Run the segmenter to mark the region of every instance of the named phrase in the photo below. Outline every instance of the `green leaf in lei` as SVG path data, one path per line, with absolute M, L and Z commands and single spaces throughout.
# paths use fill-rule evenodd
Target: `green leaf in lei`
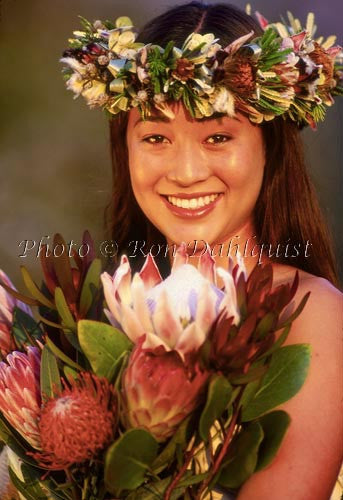
M 285 402 L 295 395 L 301 388 L 306 378 L 309 368 L 311 347 L 307 344 L 296 344 L 283 347 L 274 352 L 272 356 L 269 368 L 262 380 L 259 388 L 242 411 L 242 422 L 253 420 L 262 415 L 273 408 Z

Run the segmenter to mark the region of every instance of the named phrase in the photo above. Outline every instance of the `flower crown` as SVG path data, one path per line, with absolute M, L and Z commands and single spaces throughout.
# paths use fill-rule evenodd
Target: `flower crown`
M 337 37 L 331 35 L 325 42 L 322 37 L 314 41 L 312 37 L 316 29 L 313 13 L 308 14 L 306 28 L 302 29 L 301 23 L 288 12 L 289 24 L 281 23 L 270 24 L 261 14 L 257 13 L 258 20 L 264 31 L 263 35 L 256 38 L 253 31 L 239 38 L 226 47 L 222 47 L 212 33 L 203 35 L 191 33 L 180 48 L 175 47 L 174 41 L 169 41 L 165 48 L 152 44 L 136 43 L 136 32 L 129 17 L 119 17 L 114 24 L 108 21 L 91 23 L 80 16 L 83 31 L 76 31 L 60 61 L 66 65 L 64 69 L 68 89 L 84 97 L 91 108 L 100 106 L 113 115 L 137 107 L 143 118 L 150 115 L 154 107 L 170 118 L 174 116 L 168 102 L 181 100 L 192 116 L 196 118 L 222 113 L 233 116 L 237 110 L 246 113 L 252 122 L 260 123 L 280 115 L 287 116 L 300 125 L 310 124 L 314 129 L 316 122 L 324 119 L 326 107 L 332 104 L 334 95 L 343 95 L 343 52 L 341 47 L 333 45 Z

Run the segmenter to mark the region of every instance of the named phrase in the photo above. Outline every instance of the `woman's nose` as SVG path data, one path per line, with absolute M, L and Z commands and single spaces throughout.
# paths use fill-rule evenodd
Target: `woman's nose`
M 208 159 L 198 144 L 190 143 L 186 140 L 181 142 L 170 161 L 169 168 L 167 175 L 168 180 L 185 186 L 206 180 L 211 174 L 209 163 Z

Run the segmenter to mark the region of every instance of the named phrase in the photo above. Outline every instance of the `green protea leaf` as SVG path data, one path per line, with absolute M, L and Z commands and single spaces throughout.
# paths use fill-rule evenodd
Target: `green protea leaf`
M 134 490 L 140 486 L 144 480 L 145 474 L 151 467 L 157 455 L 158 447 L 158 443 L 149 432 L 142 429 L 131 429 L 121 436 L 107 451 L 105 459 L 105 483 L 109 492 L 119 497 L 121 490 Z
M 286 432 L 291 422 L 290 416 L 284 411 L 278 410 L 280 411 L 274 411 L 265 415 L 258 420 L 263 429 L 264 437 L 258 452 L 258 460 L 256 468 L 256 471 L 260 470 L 268 466 L 272 461 L 277 452 L 280 447 Z
M 124 333 L 110 325 L 96 321 L 88 320 L 82 320 L 78 322 L 78 338 L 83 352 L 90 363 L 96 375 L 106 377 L 111 381 L 116 364 L 121 355 L 132 348 L 132 343 Z
M 259 422 L 252 422 L 243 428 L 236 438 L 233 441 L 230 447 L 219 476 L 218 483 L 225 488 L 238 488 L 252 475 L 255 470 L 257 464 L 259 447 L 264 437 L 263 429 Z
M 214 375 L 211 380 L 209 386 L 206 404 L 200 418 L 199 425 L 199 433 L 203 441 L 207 442 L 209 435 L 210 429 L 214 423 L 223 413 L 227 407 L 231 399 L 232 393 L 232 387 L 227 378 L 222 375 Z
M 40 381 L 41 387 L 41 392 L 43 399 L 54 397 L 61 392 L 62 387 L 61 384 L 59 371 L 57 361 L 55 356 L 49 348 L 49 347 L 45 345 L 42 352 L 41 361 Z
M 262 415 L 268 411 L 292 398 L 301 388 L 306 378 L 309 368 L 311 348 L 309 344 L 296 344 L 283 347 L 274 352 L 272 356 L 269 368 L 262 380 L 259 388 L 242 411 L 242 421 L 244 422 L 252 420 Z

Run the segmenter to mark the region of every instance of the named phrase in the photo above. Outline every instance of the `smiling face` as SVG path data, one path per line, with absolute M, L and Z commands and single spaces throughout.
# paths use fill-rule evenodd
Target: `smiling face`
M 129 166 L 132 188 L 138 204 L 146 216 L 166 238 L 169 243 L 179 244 L 183 241 L 204 240 L 211 245 L 225 243 L 236 235 L 253 234 L 253 210 L 261 188 L 265 159 L 264 147 L 261 128 L 253 125 L 242 113 L 233 118 L 225 116 L 218 118 L 213 117 L 200 120 L 192 119 L 181 103 L 173 103 L 172 107 L 176 119 L 170 120 L 157 113 L 145 121 L 141 120 L 137 109 L 130 110 L 127 132 L 127 141 L 129 156 Z

